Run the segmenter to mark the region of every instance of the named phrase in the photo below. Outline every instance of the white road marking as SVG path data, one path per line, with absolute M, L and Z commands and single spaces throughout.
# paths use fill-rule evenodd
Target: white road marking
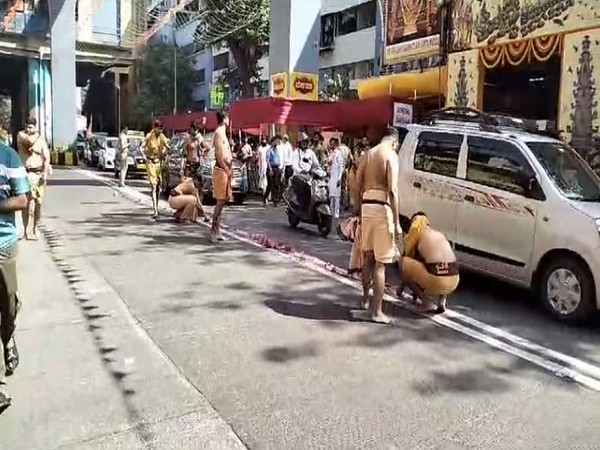
M 571 380 L 596 391 L 600 391 L 600 367 L 577 358 L 538 344 L 496 327 L 484 323 L 449 309 L 444 315 L 425 316 L 430 320 L 442 326 L 449 328 L 495 348 L 527 361 L 550 372 L 558 377 Z M 286 253 L 276 249 L 266 248 L 255 241 L 230 230 L 223 230 L 224 234 L 255 247 L 289 259 L 301 266 L 324 275 L 346 285 L 362 291 L 362 287 L 359 282 L 339 274 L 346 271 L 310 255 L 295 253 Z M 75 171 L 90 178 L 96 179 L 113 188 L 132 200 L 145 203 L 150 201 L 149 197 L 133 188 L 121 187 L 116 183 L 88 170 L 72 169 Z M 409 303 L 386 294 L 384 297 L 386 301 L 397 303 L 410 310 L 415 311 Z M 167 202 L 161 201 L 162 210 L 172 211 Z M 325 267 L 330 267 L 339 273 L 329 270 Z M 209 227 L 207 223 L 200 224 Z

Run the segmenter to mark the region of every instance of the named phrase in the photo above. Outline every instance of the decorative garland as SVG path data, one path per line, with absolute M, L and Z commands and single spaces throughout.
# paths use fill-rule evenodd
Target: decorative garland
M 544 62 L 548 60 L 555 54 L 561 52 L 563 41 L 563 34 L 555 34 L 526 40 L 516 41 L 501 45 L 493 45 L 479 49 L 483 65 L 489 70 L 498 66 L 503 66 L 507 63 L 513 66 L 521 65 L 525 60 L 529 61 L 533 60 Z

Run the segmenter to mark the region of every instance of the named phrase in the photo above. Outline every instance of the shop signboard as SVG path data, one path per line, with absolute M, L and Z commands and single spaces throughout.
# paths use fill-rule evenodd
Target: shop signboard
M 384 60 L 386 65 L 394 64 L 412 59 L 428 57 L 439 52 L 440 40 L 438 17 L 438 0 L 385 0 L 385 43 Z
M 293 72 L 290 77 L 290 97 L 294 99 L 300 99 L 316 101 L 318 100 L 318 77 L 316 74 L 299 72 Z
M 288 75 L 285 73 L 278 73 L 271 75 L 270 79 L 271 91 L 271 97 L 279 97 L 284 98 L 288 96 Z
M 405 125 L 412 123 L 413 117 L 413 106 L 410 104 L 395 102 L 393 105 L 394 108 L 393 113 L 393 126 L 397 127 Z
M 220 110 L 224 108 L 225 104 L 225 93 L 223 87 L 219 84 L 215 84 L 210 91 L 210 108 L 214 110 Z

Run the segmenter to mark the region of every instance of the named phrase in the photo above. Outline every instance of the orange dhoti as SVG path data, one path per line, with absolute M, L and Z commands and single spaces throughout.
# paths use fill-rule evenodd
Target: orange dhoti
M 398 256 L 394 235 L 395 231 L 393 215 L 391 208 L 388 203 L 387 192 L 376 190 L 369 190 L 364 193 L 362 202 L 361 215 L 361 248 L 363 252 L 372 251 L 377 262 L 388 264 L 395 262 Z
M 218 201 L 223 201 L 227 202 L 233 200 L 232 185 L 232 174 L 230 170 L 226 170 L 216 165 L 215 166 L 212 175 L 212 186 L 213 198 Z
M 184 221 L 188 220 L 193 221 L 197 220 L 200 210 L 197 197 L 194 195 L 171 195 L 168 202 L 170 207 L 174 209 L 176 219 Z

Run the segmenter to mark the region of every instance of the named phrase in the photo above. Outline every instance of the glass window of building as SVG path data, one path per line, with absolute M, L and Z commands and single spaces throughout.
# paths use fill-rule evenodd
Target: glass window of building
M 223 53 L 213 57 L 213 71 L 216 71 L 223 70 L 229 67 L 229 53 Z
M 357 7 L 357 29 L 360 30 L 373 27 L 375 26 L 377 10 L 376 1 L 371 1 L 362 4 Z
M 343 11 L 339 13 L 338 28 L 338 35 L 344 35 L 352 33 L 357 31 L 357 8 L 353 7 Z

